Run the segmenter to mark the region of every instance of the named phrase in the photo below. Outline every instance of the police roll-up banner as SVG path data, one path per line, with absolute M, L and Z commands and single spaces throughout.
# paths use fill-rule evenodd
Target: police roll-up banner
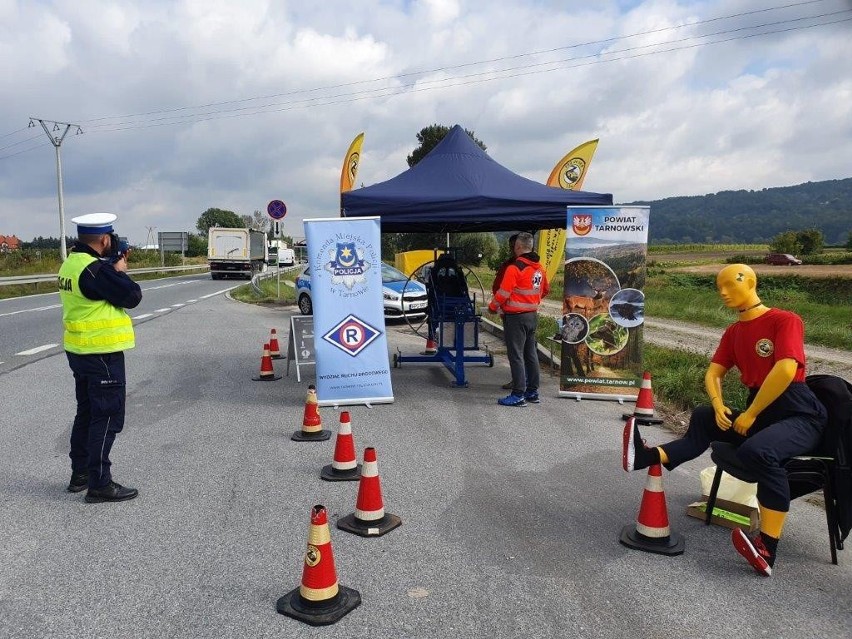
M 562 344 L 559 394 L 563 396 L 635 401 L 643 376 L 642 353 L 648 225 L 650 208 L 641 206 L 612 206 L 608 207 L 568 207 L 564 275 L 564 292 L 560 325 Z
M 385 329 L 380 252 L 380 222 L 378 217 L 366 217 L 352 220 L 339 218 L 309 219 L 304 222 L 310 272 L 313 313 L 318 405 L 341 405 L 387 403 L 393 402 L 388 351 Z

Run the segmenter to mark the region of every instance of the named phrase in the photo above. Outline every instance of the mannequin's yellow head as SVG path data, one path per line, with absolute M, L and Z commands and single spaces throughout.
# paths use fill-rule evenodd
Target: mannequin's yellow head
M 760 303 L 756 290 L 757 278 L 752 268 L 743 264 L 735 264 L 724 267 L 717 275 L 717 290 L 724 303 L 728 308 L 737 309 L 741 311 Z

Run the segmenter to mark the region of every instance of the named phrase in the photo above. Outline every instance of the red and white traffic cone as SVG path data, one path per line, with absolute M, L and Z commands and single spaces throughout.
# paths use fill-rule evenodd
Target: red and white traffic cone
M 312 510 L 302 577 L 300 586 L 278 599 L 276 608 L 279 613 L 296 619 L 314 626 L 330 625 L 338 621 L 361 603 L 360 592 L 338 584 L 327 518 L 327 511 L 323 505 L 315 505 Z
M 335 444 L 334 457 L 332 463 L 323 467 L 320 475 L 322 480 L 333 481 L 358 481 L 360 477 L 361 467 L 357 462 L 354 441 L 352 433 L 350 415 L 348 411 L 342 411 L 340 417 L 340 422 Z
M 292 441 L 324 441 L 329 439 L 331 435 L 330 430 L 323 430 L 321 419 L 318 409 L 318 401 L 315 386 L 309 384 L 304 408 L 302 429 L 293 433 L 291 437 Z
M 375 448 L 365 448 L 355 512 L 348 515 L 338 520 L 337 525 L 339 529 L 365 537 L 381 536 L 399 526 L 402 522 L 398 516 L 385 512 L 377 464 L 377 458 Z
M 259 376 L 251 378 L 254 381 L 271 381 L 278 380 L 282 378 L 280 375 L 276 376 L 273 367 L 269 349 L 269 343 L 264 343 Z
M 271 330 L 269 342 L 269 348 L 272 359 L 282 359 L 282 357 L 277 337 L 277 332 L 275 328 L 272 328 Z
M 662 470 L 660 464 L 654 464 L 648 468 L 648 474 L 637 520 L 635 525 L 629 524 L 624 526 L 621 532 L 620 542 L 627 547 L 654 553 L 672 556 L 683 554 L 685 546 L 683 536 L 671 533 L 668 519 L 666 501 L 662 481 Z
M 626 421 L 633 416 L 636 423 L 643 425 L 663 424 L 663 420 L 659 418 L 655 417 L 653 395 L 650 372 L 645 370 L 639 393 L 637 397 L 634 413 L 630 414 L 623 414 L 622 418 Z

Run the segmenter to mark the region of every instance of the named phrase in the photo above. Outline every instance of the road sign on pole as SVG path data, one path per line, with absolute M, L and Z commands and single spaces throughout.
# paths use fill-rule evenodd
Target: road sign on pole
M 273 200 L 269 202 L 267 208 L 267 212 L 270 217 L 275 220 L 279 220 L 284 218 L 287 212 L 287 208 L 284 202 L 280 200 Z
M 280 238 L 282 234 L 282 226 L 279 220 L 275 219 L 272 223 L 273 236 L 276 238 Z

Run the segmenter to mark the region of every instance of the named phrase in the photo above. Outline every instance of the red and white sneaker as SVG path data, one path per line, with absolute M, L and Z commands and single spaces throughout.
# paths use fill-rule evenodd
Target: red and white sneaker
M 645 442 L 641 437 L 637 426 L 633 417 L 630 417 L 625 424 L 623 431 L 623 444 L 622 465 L 624 470 L 629 472 L 646 468 L 653 463 L 659 463 L 652 460 L 651 451 L 646 447 Z
M 765 576 L 771 576 L 772 572 L 771 564 L 774 558 L 764 545 L 759 533 L 754 539 L 750 539 L 741 529 L 737 528 L 732 531 L 732 542 L 736 550 L 745 558 L 758 574 Z

